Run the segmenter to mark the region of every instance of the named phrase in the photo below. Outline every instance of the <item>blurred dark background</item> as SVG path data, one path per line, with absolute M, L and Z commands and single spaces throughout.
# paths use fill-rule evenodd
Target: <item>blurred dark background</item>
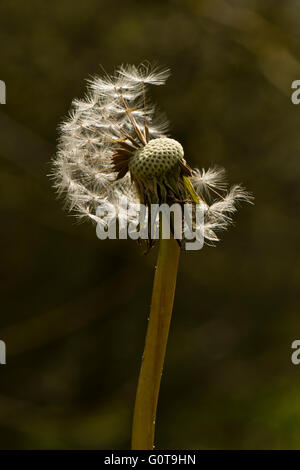
M 242 182 L 255 196 L 255 206 L 244 206 L 235 217 L 236 224 L 216 247 L 182 255 L 173 317 L 159 403 L 156 439 L 158 449 L 263 449 L 300 448 L 300 366 L 291 365 L 291 342 L 300 338 L 299 286 L 300 282 L 299 232 L 300 176 L 300 108 L 291 103 L 291 82 L 300 78 L 300 3 L 292 0 L 195 0 L 179 1 L 57 0 L 47 3 L 38 1 L 0 0 L 0 79 L 7 83 L 7 104 L 0 106 L 1 307 L 0 338 L 7 344 L 7 364 L 0 366 L 0 448 L 123 449 L 130 447 L 131 418 L 149 308 L 156 255 L 155 250 L 145 257 L 133 241 L 98 241 L 92 224 L 77 224 L 74 218 L 64 212 L 47 178 L 58 135 L 57 126 L 68 112 L 72 99 L 83 95 L 88 77 L 101 73 L 100 63 L 109 73 L 120 63 L 139 63 L 145 59 L 169 66 L 173 73 L 166 86 L 153 89 L 153 97 L 166 112 L 172 124 L 172 136 L 183 144 L 188 161 L 195 167 L 224 166 L 232 183 Z

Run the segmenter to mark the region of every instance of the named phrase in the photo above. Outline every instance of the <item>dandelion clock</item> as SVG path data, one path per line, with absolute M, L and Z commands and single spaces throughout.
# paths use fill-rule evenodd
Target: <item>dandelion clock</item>
M 180 251 L 202 247 L 203 243 L 214 245 L 218 241 L 220 231 L 226 229 L 232 222 L 232 216 L 239 202 L 251 202 L 252 198 L 239 184 L 228 189 L 223 169 L 213 168 L 208 170 L 191 168 L 185 158 L 183 146 L 168 133 L 168 122 L 150 101 L 148 95 L 149 85 L 163 85 L 170 74 L 168 69 L 156 68 L 143 64 L 137 67 L 129 65 L 119 67 L 112 76 L 96 77 L 89 81 L 88 92 L 83 100 L 74 100 L 70 115 L 60 128 L 61 132 L 58 151 L 53 166 L 52 176 L 58 193 L 64 196 L 67 208 L 81 218 L 87 219 L 96 224 L 100 238 L 106 238 L 112 227 L 127 230 L 128 238 L 132 238 L 144 245 L 146 253 L 158 243 L 158 258 L 155 272 L 151 305 L 143 357 L 137 388 L 132 431 L 132 449 L 153 449 L 154 443 L 156 413 L 160 384 L 174 299 Z

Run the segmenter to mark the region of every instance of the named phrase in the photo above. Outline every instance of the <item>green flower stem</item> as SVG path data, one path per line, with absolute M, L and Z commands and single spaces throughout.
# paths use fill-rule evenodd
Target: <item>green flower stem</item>
M 138 384 L 134 413 L 132 436 L 132 450 L 152 450 L 154 443 L 156 412 L 161 379 L 173 306 L 180 251 L 181 250 L 172 236 L 171 239 L 161 239 L 159 249 L 158 258 L 154 280 L 151 307 L 144 350 Z

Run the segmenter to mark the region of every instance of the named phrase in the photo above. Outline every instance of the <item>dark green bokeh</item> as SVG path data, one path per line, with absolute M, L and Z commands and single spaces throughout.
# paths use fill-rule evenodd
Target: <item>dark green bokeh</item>
M 115 1 L 86 0 L 82 2 L 57 0 L 47 4 L 38 1 L 2 0 L 0 7 L 0 79 L 7 83 L 7 104 L 0 107 L 1 222 L 2 226 L 0 338 L 7 342 L 7 366 L 0 366 L 0 448 L 129 448 L 133 405 L 149 307 L 156 252 L 144 257 L 134 241 L 98 241 L 93 225 L 79 225 L 63 211 L 47 177 L 56 143 L 58 124 L 68 111 L 72 99 L 84 94 L 85 79 L 101 72 L 100 64 L 110 73 L 119 63 L 139 63 L 146 59 L 171 67 L 172 75 L 166 86 L 153 89 L 153 96 L 172 122 L 172 136 L 182 143 L 189 163 L 199 167 L 215 164 L 226 167 L 230 182 L 241 182 L 255 194 L 256 205 L 243 207 L 235 218 L 236 224 L 215 248 L 206 247 L 201 252 L 182 254 L 170 337 L 160 397 L 156 440 L 158 449 L 233 448 L 237 449 L 300 448 L 300 367 L 290 364 L 291 342 L 300 337 L 299 301 L 300 261 L 298 256 L 300 187 L 300 108 L 291 103 L 291 81 L 300 78 L 300 5 L 294 1 L 259 0 Z

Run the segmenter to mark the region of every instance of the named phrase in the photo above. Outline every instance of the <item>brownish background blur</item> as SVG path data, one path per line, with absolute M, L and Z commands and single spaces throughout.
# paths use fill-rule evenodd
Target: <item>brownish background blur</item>
M 207 167 L 213 163 L 226 167 L 230 182 L 241 182 L 255 194 L 256 205 L 243 207 L 235 218 L 236 224 L 216 247 L 182 255 L 175 306 L 160 397 L 156 440 L 158 449 L 202 448 L 259 449 L 300 448 L 300 366 L 291 365 L 291 342 L 300 338 L 299 286 L 300 282 L 299 234 L 300 174 L 300 108 L 291 103 L 291 82 L 300 78 L 300 3 L 292 0 L 177 0 L 144 2 L 131 0 L 40 1 L 0 0 L 0 79 L 7 83 L 7 104 L 0 106 L 1 307 L 0 338 L 7 343 L 7 365 L 0 366 L 0 448 L 25 448 L 124 449 L 130 446 L 131 418 L 149 308 L 156 251 L 145 257 L 133 241 L 98 241 L 93 225 L 75 223 L 75 219 L 63 212 L 61 201 L 57 201 L 47 176 L 57 140 L 57 125 L 67 113 L 72 99 L 84 95 L 85 79 L 101 71 L 100 64 L 110 73 L 119 63 L 139 63 L 146 59 L 171 67 L 172 75 L 166 86 L 153 89 L 153 97 L 166 112 L 172 124 L 172 136 L 183 144 L 188 161 L 194 166 Z

